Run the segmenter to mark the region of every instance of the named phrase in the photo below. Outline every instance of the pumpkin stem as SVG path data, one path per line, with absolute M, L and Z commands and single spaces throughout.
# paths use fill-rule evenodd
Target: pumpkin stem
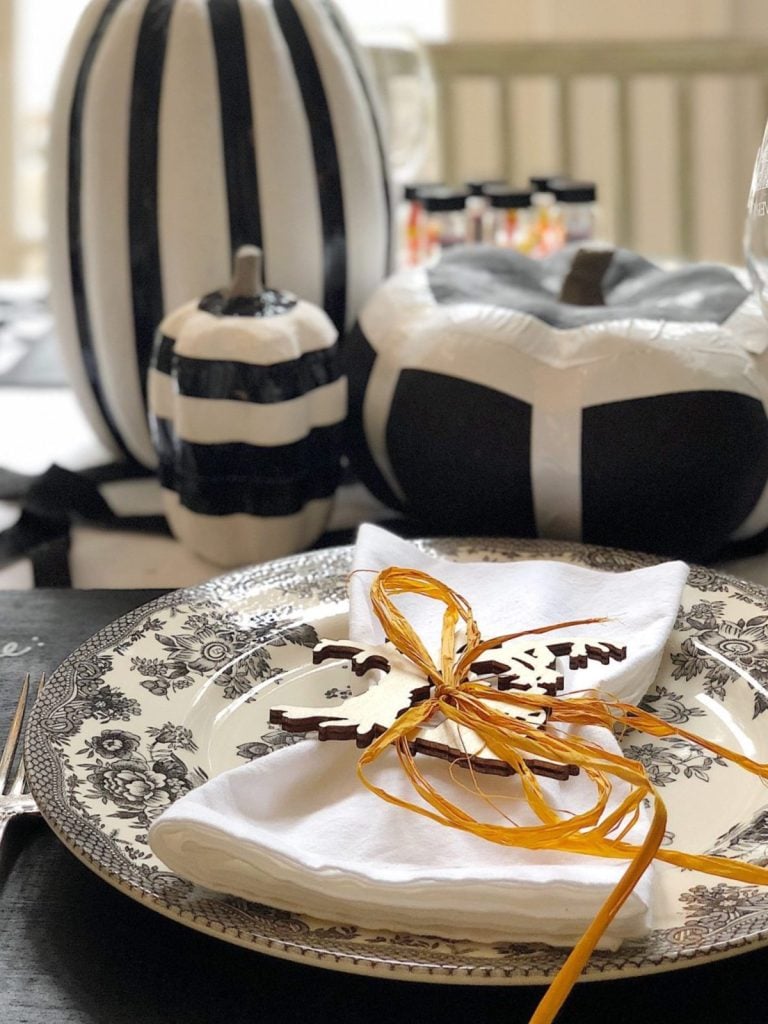
M 574 256 L 570 269 L 562 284 L 559 300 L 564 303 L 586 306 L 606 305 L 602 287 L 604 277 L 612 261 L 614 253 L 614 249 L 579 249 Z
M 263 272 L 263 257 L 261 249 L 254 245 L 243 245 L 235 253 L 233 278 L 228 293 L 228 299 L 243 298 L 255 299 L 264 291 Z

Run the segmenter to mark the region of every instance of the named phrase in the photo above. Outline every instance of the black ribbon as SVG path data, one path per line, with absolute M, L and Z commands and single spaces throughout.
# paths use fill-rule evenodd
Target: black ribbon
M 71 530 L 75 525 L 84 524 L 122 532 L 126 531 L 172 535 L 164 516 L 118 516 L 100 494 L 99 484 L 153 476 L 152 472 L 136 464 L 120 463 L 91 468 L 77 473 L 54 464 L 40 476 L 33 477 L 0 468 L 0 497 L 4 500 L 19 500 L 22 504 L 21 515 L 14 525 L 0 534 L 0 567 L 23 557 L 29 557 L 32 562 L 35 586 L 56 587 L 71 587 L 69 560 Z

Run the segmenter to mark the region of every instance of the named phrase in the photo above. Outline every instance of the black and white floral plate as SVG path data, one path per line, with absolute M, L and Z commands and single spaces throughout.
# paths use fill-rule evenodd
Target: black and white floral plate
M 74 652 L 51 676 L 35 708 L 25 746 L 29 782 L 45 818 L 66 845 L 101 877 L 150 907 L 197 929 L 263 952 L 341 970 L 443 982 L 507 984 L 546 982 L 562 962 L 564 953 L 541 944 L 479 944 L 424 935 L 364 931 L 335 922 L 313 920 L 201 889 L 168 872 L 147 847 L 147 826 L 173 800 L 215 774 L 302 739 L 267 725 L 270 692 L 280 685 L 280 703 L 336 702 L 347 694 L 348 676 L 324 672 L 307 675 L 290 671 L 309 662 L 309 650 L 320 635 L 344 636 L 349 548 L 337 548 L 291 557 L 162 597 L 111 624 Z M 768 590 L 695 566 L 690 573 L 679 616 L 645 706 L 662 717 L 761 761 L 768 761 Z M 670 809 L 668 842 L 680 849 L 768 863 L 768 790 L 758 779 L 683 740 L 657 741 L 629 733 L 623 737 L 624 751 L 645 764 Z M 768 891 L 658 864 L 654 930 L 641 941 L 625 942 L 618 951 L 594 953 L 587 975 L 608 978 L 676 968 L 768 943 Z M 561 559 L 614 572 L 658 561 L 647 556 L 563 542 L 464 540 L 423 541 L 422 546 L 460 560 Z

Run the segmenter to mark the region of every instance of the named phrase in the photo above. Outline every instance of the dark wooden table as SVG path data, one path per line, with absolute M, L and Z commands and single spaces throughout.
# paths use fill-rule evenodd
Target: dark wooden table
M 301 1022 L 441 1022 L 526 1024 L 542 991 L 538 988 L 428 985 L 346 975 L 271 958 L 218 941 L 156 914 L 108 885 L 72 856 L 38 818 L 13 822 L 0 861 L 0 1024 L 273 1024 Z M 701 1024 L 763 1024 L 768 1020 L 768 951 L 757 951 L 704 966 L 622 981 L 586 983 L 578 986 L 558 1020 L 565 1024 L 695 1022 Z M 50 671 L 84 639 L 108 622 L 159 593 L 155 591 L 41 591 L 0 593 L 0 729 L 4 735 L 24 672 Z

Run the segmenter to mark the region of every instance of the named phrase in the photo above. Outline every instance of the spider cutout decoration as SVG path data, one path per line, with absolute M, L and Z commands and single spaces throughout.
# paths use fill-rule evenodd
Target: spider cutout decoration
M 358 748 L 365 748 L 406 710 L 431 695 L 432 682 L 389 642 L 379 645 L 361 645 L 349 640 L 322 640 L 313 650 L 314 665 L 333 659 L 348 663 L 354 675 L 371 679 L 367 690 L 334 707 L 277 705 L 270 709 L 270 723 L 294 732 L 317 732 L 319 740 L 355 740 Z M 547 642 L 523 638 L 500 644 L 471 664 L 468 680 L 504 690 L 555 696 L 563 690 L 564 678 L 558 667 L 558 658 L 568 657 L 570 670 L 584 669 L 592 661 L 605 665 L 626 658 L 626 649 L 604 641 L 582 639 Z M 445 718 L 420 728 L 411 742 L 412 751 L 471 766 L 476 771 L 500 775 L 513 774 L 512 766 L 499 759 L 473 730 Z M 533 709 L 514 704 L 493 702 L 494 709 L 539 729 L 545 729 L 549 712 L 544 708 Z M 526 759 L 527 766 L 538 775 L 563 780 L 578 773 L 578 767 L 538 759 Z

